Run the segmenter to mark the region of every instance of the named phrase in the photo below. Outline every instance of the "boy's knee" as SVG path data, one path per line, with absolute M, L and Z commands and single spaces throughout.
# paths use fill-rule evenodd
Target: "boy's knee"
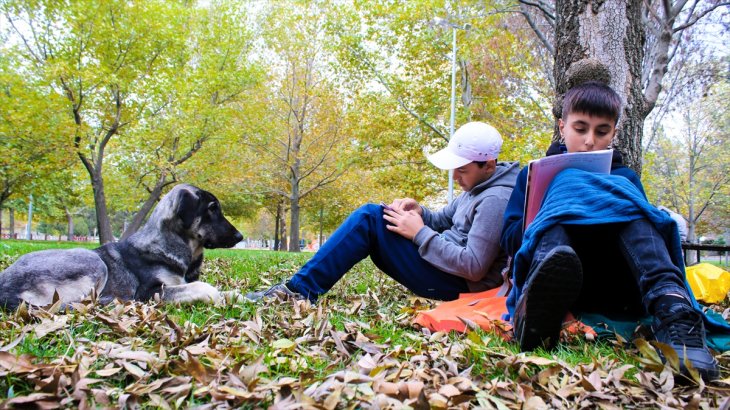
M 382 208 L 380 205 L 372 203 L 368 203 L 361 206 L 356 210 L 352 213 L 358 213 L 372 215 L 381 215 L 382 213 Z

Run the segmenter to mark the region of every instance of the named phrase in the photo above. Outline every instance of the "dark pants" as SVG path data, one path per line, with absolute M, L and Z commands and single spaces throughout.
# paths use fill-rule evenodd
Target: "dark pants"
M 536 266 L 549 250 L 559 245 L 569 245 L 574 249 L 580 258 L 583 270 L 583 287 L 581 293 L 571 310 L 587 312 L 639 314 L 651 312 L 651 306 L 659 296 L 672 293 L 690 299 L 684 284 L 684 276 L 681 270 L 672 263 L 666 244 L 657 230 L 645 219 L 639 219 L 626 223 L 595 225 L 556 225 L 543 235 L 534 254 L 532 266 Z
M 387 230 L 382 208 L 378 205 L 369 204 L 361 207 L 352 213 L 315 254 L 288 282 L 292 290 L 306 296 L 313 301 L 333 287 L 355 264 L 369 256 L 378 268 L 419 296 L 435 299 L 446 300 L 456 299 L 460 293 L 468 292 L 468 287 L 465 279 L 443 272 L 421 258 L 416 245 L 411 241 L 397 234 Z

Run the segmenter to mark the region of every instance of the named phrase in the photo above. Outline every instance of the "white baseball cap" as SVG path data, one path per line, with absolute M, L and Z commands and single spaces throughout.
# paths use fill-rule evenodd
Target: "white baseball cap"
M 497 158 L 502 146 L 502 138 L 498 131 L 492 126 L 482 122 L 470 122 L 465 124 L 455 131 L 447 147 L 426 157 L 432 164 L 441 169 L 455 169 L 475 161 L 481 162 Z

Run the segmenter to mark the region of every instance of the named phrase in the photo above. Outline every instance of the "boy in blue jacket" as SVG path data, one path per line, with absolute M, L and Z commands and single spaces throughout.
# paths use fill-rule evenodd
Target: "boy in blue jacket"
M 708 348 L 705 339 L 705 318 L 687 287 L 678 233 L 674 221 L 647 202 L 643 187 L 636 173 L 622 164 L 620 154 L 615 150 L 610 176 L 569 169 L 558 174 L 549 187 L 537 216 L 523 233 L 523 212 L 527 174 L 526 166 L 520 173 L 508 204 L 500 244 L 514 259 L 512 277 L 513 287 L 506 303 L 521 350 L 526 351 L 542 346 L 553 348 L 558 341 L 563 319 L 568 311 L 640 317 L 646 312 L 653 316 L 652 329 L 657 340 L 674 348 L 679 356 L 682 372 L 686 374 L 685 357 L 705 380 L 719 377 L 718 364 Z M 553 143 L 547 155 L 610 149 L 621 109 L 621 98 L 608 85 L 589 81 L 571 89 L 565 94 L 558 126 L 564 143 Z M 724 326 L 710 321 L 708 325 Z

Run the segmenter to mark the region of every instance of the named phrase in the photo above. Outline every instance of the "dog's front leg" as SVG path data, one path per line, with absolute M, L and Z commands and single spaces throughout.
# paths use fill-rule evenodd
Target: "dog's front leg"
M 185 282 L 190 283 L 194 282 L 198 280 L 200 275 L 200 268 L 202 264 L 203 259 L 203 255 L 201 253 L 196 259 L 192 261 L 187 270 L 184 276 Z
M 169 286 L 163 286 L 161 290 L 161 297 L 163 301 L 178 303 L 189 303 L 201 301 L 208 303 L 218 303 L 222 301 L 223 297 L 217 289 L 211 285 L 204 282 L 198 281 L 181 285 Z

